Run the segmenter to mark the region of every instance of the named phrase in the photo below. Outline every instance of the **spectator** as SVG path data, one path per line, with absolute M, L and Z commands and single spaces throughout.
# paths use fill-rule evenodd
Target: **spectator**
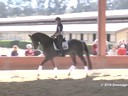
M 19 55 L 17 51 L 18 47 L 19 46 L 15 45 L 13 47 L 13 51 L 11 52 L 11 56 L 18 56 Z
M 125 46 L 127 50 L 127 56 L 128 54 L 128 39 L 126 42 L 126 46 Z
M 124 44 L 123 44 L 119 46 L 121 47 L 119 49 L 118 47 L 117 54 L 120 55 L 126 55 L 127 51 L 127 49 L 126 49 Z
M 110 50 L 108 51 L 108 55 L 117 55 L 117 47 L 116 46 L 112 46 Z
M 34 56 L 34 52 L 32 48 L 32 45 L 31 44 L 27 44 L 26 46 L 27 50 L 25 52 L 25 56 Z
M 123 39 L 118 42 L 118 47 L 119 49 L 121 45 L 124 44 L 125 48 L 127 47 L 127 43 L 126 40 Z
M 92 46 L 92 53 L 93 55 L 97 55 L 97 46 L 98 40 L 97 38 L 94 42 L 94 44 Z
M 97 38 L 94 42 L 94 44 L 92 46 L 92 53 L 93 55 L 97 55 L 98 49 L 98 40 Z M 106 54 L 109 49 L 108 46 L 108 41 L 106 41 Z

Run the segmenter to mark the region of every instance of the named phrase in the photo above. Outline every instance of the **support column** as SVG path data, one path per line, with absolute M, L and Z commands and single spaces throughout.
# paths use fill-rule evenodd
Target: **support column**
M 106 13 L 105 15 L 106 11 L 106 0 L 98 0 L 98 55 L 101 56 L 105 56 L 106 54 L 106 28 L 105 30 L 106 26 L 105 28 L 106 24 Z

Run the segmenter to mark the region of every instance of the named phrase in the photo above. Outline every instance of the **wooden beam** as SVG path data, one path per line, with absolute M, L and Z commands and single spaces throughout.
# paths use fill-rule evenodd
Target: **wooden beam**
M 106 54 L 106 33 L 105 29 L 106 21 L 106 13 L 105 15 L 106 9 L 106 0 L 98 0 L 98 55 L 101 56 L 105 56 Z

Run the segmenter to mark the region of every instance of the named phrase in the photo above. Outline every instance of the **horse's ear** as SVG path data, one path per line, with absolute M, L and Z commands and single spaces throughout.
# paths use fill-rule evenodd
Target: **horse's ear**
M 27 35 L 30 37 L 31 39 L 31 35 Z

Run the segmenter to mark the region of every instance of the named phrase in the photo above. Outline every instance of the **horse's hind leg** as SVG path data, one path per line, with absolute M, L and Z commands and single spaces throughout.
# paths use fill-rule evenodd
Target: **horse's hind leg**
M 68 77 L 69 76 L 71 75 L 71 71 L 74 70 L 77 64 L 76 59 L 76 54 L 74 53 L 72 54 L 70 54 L 71 60 L 72 58 L 73 63 L 69 69 Z
M 78 56 L 81 60 L 83 62 L 85 71 L 88 73 L 88 70 L 87 63 L 83 55 L 84 54 L 77 54 Z

